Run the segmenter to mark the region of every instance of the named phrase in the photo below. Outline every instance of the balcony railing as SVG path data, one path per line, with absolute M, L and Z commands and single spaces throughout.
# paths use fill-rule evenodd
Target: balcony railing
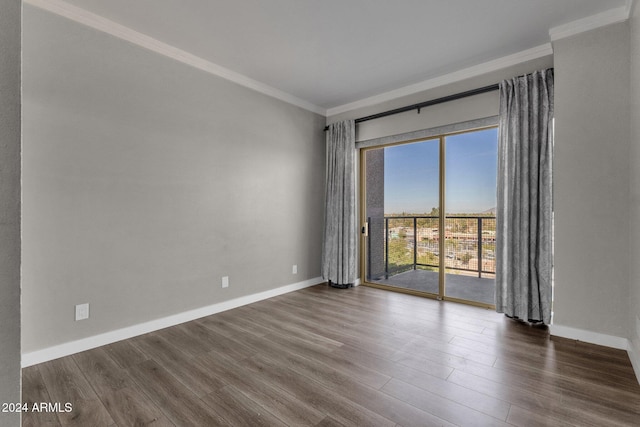
M 368 274 L 370 278 L 385 277 L 413 269 L 437 270 L 440 266 L 440 241 L 439 218 L 435 216 L 394 216 L 381 218 L 369 218 L 369 235 Z M 445 268 L 449 270 L 458 270 L 460 274 L 471 273 L 480 277 L 495 276 L 495 237 L 496 227 L 495 216 L 463 216 L 454 215 L 445 217 L 444 244 Z

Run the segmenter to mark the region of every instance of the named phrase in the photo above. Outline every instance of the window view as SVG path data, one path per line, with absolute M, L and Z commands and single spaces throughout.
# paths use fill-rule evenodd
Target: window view
M 494 305 L 495 272 L 497 128 L 490 128 L 411 143 L 367 150 L 364 155 L 365 179 L 365 207 L 368 232 L 365 255 L 366 277 L 369 283 L 401 288 L 447 298 L 469 301 L 486 305 Z

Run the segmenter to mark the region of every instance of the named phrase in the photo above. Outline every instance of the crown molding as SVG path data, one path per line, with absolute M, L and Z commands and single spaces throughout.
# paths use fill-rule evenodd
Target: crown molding
M 633 8 L 634 0 L 626 0 L 625 5 L 620 7 L 608 10 L 597 14 L 554 27 L 549 30 L 549 35 L 552 42 L 558 40 L 608 25 L 626 21 L 629 17 Z
M 290 94 L 192 54 L 98 15 L 60 0 L 24 0 L 25 3 L 71 20 L 75 22 L 124 40 L 146 49 L 178 61 L 216 76 L 277 99 L 321 115 L 326 116 L 326 109 L 294 96 Z
M 326 109 L 271 86 L 258 81 L 163 42 L 86 10 L 70 4 L 62 0 L 23 0 L 27 4 L 39 8 L 131 43 L 258 92 L 318 114 L 328 117 L 352 110 L 374 105 L 444 85 L 453 83 L 552 54 L 552 45 L 548 43 L 520 52 L 400 88 L 342 105 Z M 607 25 L 625 21 L 629 18 L 634 6 L 634 0 L 626 0 L 626 5 L 552 28 L 549 32 L 551 41 L 557 40 Z
M 327 117 L 353 110 L 374 105 L 441 86 L 457 82 L 532 60 L 553 54 L 550 42 L 542 45 L 513 54 L 463 69 L 427 80 L 356 101 L 339 106 L 327 109 Z

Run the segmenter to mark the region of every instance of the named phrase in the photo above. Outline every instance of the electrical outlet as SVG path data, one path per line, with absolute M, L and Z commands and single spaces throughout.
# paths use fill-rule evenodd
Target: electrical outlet
M 292 268 L 292 274 L 297 274 L 298 272 L 298 267 L 297 265 L 293 265 Z
M 636 316 L 636 333 L 638 337 L 639 339 L 640 337 L 640 316 Z
M 222 288 L 226 288 L 229 287 L 229 277 L 227 276 L 223 276 L 222 279 L 221 284 Z
M 75 320 L 77 321 L 87 319 L 89 318 L 89 305 L 90 304 L 86 303 L 84 304 L 80 304 L 75 306 Z

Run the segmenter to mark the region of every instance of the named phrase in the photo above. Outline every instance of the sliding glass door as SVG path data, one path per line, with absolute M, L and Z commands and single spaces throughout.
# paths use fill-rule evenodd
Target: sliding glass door
M 365 284 L 429 296 L 440 299 L 459 300 L 485 306 L 494 305 L 496 173 L 497 151 L 497 127 L 393 145 L 364 149 L 361 156 L 363 216 L 363 263 Z

